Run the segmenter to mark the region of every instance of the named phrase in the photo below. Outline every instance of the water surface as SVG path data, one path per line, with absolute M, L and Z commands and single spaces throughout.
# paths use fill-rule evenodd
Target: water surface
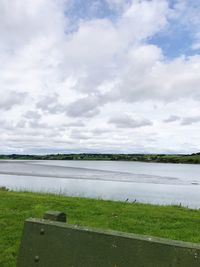
M 125 201 L 135 201 L 148 203 L 169 204 L 178 204 L 195 208 L 200 208 L 200 165 L 186 164 L 172 164 L 152 163 L 134 162 L 112 161 L 0 161 L 0 186 L 6 186 L 13 190 L 25 190 L 46 192 L 61 193 L 65 195 L 82 196 Z

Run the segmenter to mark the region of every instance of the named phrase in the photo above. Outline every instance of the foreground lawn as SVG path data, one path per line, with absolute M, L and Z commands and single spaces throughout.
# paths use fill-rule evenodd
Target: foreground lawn
M 106 201 L 82 198 L 67 197 L 49 194 L 43 194 L 23 192 L 9 192 L 0 190 L 0 267 L 14 267 L 23 227 L 23 223 L 26 218 L 33 217 L 42 217 L 44 212 L 48 210 L 58 210 L 66 212 L 68 216 L 68 223 L 94 227 L 135 233 L 193 242 L 200 243 L 200 210 L 192 210 L 175 206 L 161 206 L 133 203 L 129 203 Z

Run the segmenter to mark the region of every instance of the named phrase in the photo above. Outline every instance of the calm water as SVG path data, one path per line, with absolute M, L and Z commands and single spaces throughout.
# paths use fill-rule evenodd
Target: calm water
M 14 190 L 24 190 L 48 192 L 61 193 L 66 195 L 83 196 L 107 199 L 134 201 L 149 203 L 170 204 L 180 204 L 194 208 L 200 208 L 200 165 L 148 163 L 136 162 L 100 161 L 0 161 L 0 186 L 5 186 Z

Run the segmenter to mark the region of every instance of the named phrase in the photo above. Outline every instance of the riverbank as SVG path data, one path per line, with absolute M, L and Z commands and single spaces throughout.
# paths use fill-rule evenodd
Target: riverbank
M 21 155 L 17 154 L 5 155 L 0 155 L 0 160 L 35 160 L 89 160 L 94 161 L 92 160 L 115 161 L 133 161 L 157 163 L 173 163 L 196 164 L 200 164 L 200 153 L 186 154 L 103 154 L 97 153 L 99 154 L 87 153 L 82 153 L 78 154 L 59 154 L 37 155 Z
M 14 267 L 23 227 L 23 223 L 26 218 L 33 217 L 41 218 L 44 212 L 48 210 L 58 210 L 66 212 L 68 216 L 68 222 L 71 224 L 83 225 L 106 229 L 110 229 L 127 232 L 161 237 L 198 243 L 200 243 L 200 210 L 193 210 L 177 206 L 163 206 L 135 203 L 118 202 L 72 197 L 67 197 L 58 195 L 23 192 L 12 192 L 0 189 L 0 267 Z

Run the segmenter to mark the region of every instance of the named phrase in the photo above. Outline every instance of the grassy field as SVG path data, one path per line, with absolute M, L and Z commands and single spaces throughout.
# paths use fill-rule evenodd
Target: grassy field
M 181 207 L 173 206 L 161 206 L 133 203 L 129 203 L 106 201 L 82 198 L 69 197 L 47 194 L 43 194 L 23 192 L 11 192 L 0 190 L 0 267 L 14 267 L 22 231 L 24 219 L 31 217 L 42 217 L 43 213 L 48 210 L 58 210 L 66 212 L 68 216 L 68 223 L 94 227 L 136 233 L 192 242 L 200 243 L 200 210 L 192 210 Z

